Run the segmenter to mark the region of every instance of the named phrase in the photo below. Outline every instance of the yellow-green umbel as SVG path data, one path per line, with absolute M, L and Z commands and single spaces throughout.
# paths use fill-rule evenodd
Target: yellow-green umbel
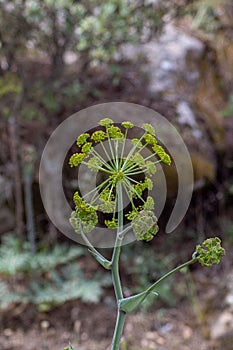
M 75 210 L 71 215 L 70 222 L 78 234 L 82 228 L 86 232 L 91 231 L 98 221 L 96 214 L 98 210 L 108 214 L 112 214 L 112 218 L 104 220 L 105 225 L 110 228 L 116 228 L 118 224 L 117 205 L 118 199 L 117 185 L 121 183 L 122 188 L 131 206 L 130 210 L 124 214 L 125 219 L 132 221 L 132 227 L 136 237 L 139 240 L 150 240 L 157 231 L 157 219 L 151 211 L 154 209 L 154 203 L 152 197 L 144 198 L 143 195 L 144 191 L 150 191 L 153 187 L 153 182 L 151 178 L 156 172 L 156 164 L 162 162 L 168 165 L 171 163 L 170 157 L 161 145 L 158 144 L 153 126 L 147 123 L 142 126 L 140 138 L 128 138 L 129 130 L 135 128 L 133 124 L 129 121 L 115 124 L 110 118 L 105 118 L 99 121 L 99 127 L 92 132 L 85 133 L 78 136 L 77 140 L 78 152 L 73 154 L 70 158 L 69 163 L 71 167 L 76 167 L 82 164 L 86 166 L 92 171 L 101 174 L 103 179 L 93 190 L 81 197 L 78 190 L 74 196 Z M 150 230 L 146 233 L 139 233 L 138 222 L 142 217 Z M 142 151 L 149 147 L 150 153 L 145 156 Z M 126 147 L 126 142 L 131 142 L 130 149 Z

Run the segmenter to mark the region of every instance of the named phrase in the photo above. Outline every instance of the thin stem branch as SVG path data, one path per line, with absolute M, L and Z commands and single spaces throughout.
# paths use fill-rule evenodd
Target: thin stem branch
M 106 161 L 99 153 L 94 150 L 96 149 L 93 149 L 92 152 L 92 154 L 94 154 L 108 169 L 112 171 L 114 170 L 114 167 L 110 164 L 109 163 L 109 162 L 111 159 L 107 153 L 106 152 L 106 156 L 108 160 Z
M 104 172 L 109 173 L 107 174 L 112 174 L 112 171 L 106 169 L 101 167 L 102 166 L 97 166 L 91 165 L 91 168 L 97 170 L 97 171 L 102 170 Z M 87 165 L 85 166 L 90 167 L 90 164 L 88 162 L 84 161 L 82 161 L 82 164 Z
M 94 247 L 86 236 L 84 232 L 83 233 L 82 228 L 80 228 L 81 230 L 81 236 L 82 238 L 89 248 L 93 253 L 98 255 L 104 259 L 106 260 Z
M 84 199 L 90 195 L 90 194 L 94 192 L 98 192 L 103 186 L 104 188 L 104 186 L 108 181 L 109 183 L 109 178 L 108 178 L 103 182 L 99 184 L 101 185 L 99 185 L 87 193 L 83 195 L 83 199 Z
M 106 149 L 102 141 L 100 143 L 105 154 L 108 160 L 108 162 L 112 169 L 114 169 L 114 163 L 113 163 L 111 158 Z
M 178 271 L 196 262 L 197 260 L 197 258 L 194 258 L 180 265 L 169 272 L 163 276 L 148 288 L 147 291 L 150 292 L 154 291 L 155 287 L 156 287 L 173 274 Z
M 129 190 L 134 192 L 138 198 L 140 198 L 143 202 L 144 204 L 145 202 L 145 201 L 138 193 L 135 189 L 130 183 L 128 179 L 124 179 L 126 180 L 125 183 L 127 187 L 128 185 Z
M 116 168 L 115 157 L 112 146 L 111 140 L 109 136 L 109 133 L 108 136 L 108 141 L 110 152 L 112 157 L 112 161 L 114 165 L 114 168 Z
M 120 163 L 120 167 L 122 167 L 123 160 L 124 156 L 125 145 L 126 143 L 128 130 L 126 128 L 125 135 L 122 148 L 121 152 Z
M 128 164 L 128 162 L 130 158 L 133 154 L 137 148 L 143 138 L 146 133 L 144 133 L 138 141 L 131 150 L 127 156 L 121 169 L 122 172 Z

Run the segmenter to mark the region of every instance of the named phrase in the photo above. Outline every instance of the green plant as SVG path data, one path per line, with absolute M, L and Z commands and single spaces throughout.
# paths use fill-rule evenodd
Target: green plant
M 1 0 L 0 5 L 1 35 L 0 55 L 5 58 L 8 68 L 11 69 L 17 60 L 18 55 L 24 56 L 28 51 L 31 55 L 43 52 L 50 58 L 52 69 L 53 77 L 61 76 L 64 66 L 64 56 L 67 51 L 78 52 L 81 57 L 80 63 L 84 60 L 85 67 L 91 63 L 106 62 L 113 58 L 121 44 L 126 43 L 133 43 L 150 39 L 151 35 L 157 31 L 162 27 L 163 23 L 162 16 L 167 12 L 167 6 L 164 6 L 163 1 L 149 2 L 146 4 L 142 1 L 109 0 L 108 2 L 104 2 L 97 0 L 88 0 L 84 2 L 78 2 L 70 0 L 60 0 L 55 2 L 50 0 L 46 0 L 42 2 L 32 1 L 26 0 L 20 3 L 15 0 L 10 0 L 10 6 L 8 5 L 9 1 Z M 41 21 L 45 24 L 41 28 Z M 30 43 L 30 50 L 28 43 Z
M 229 99 L 228 106 L 222 111 L 222 115 L 226 117 L 232 117 L 233 115 L 233 95 L 231 95 Z
M 233 244 L 233 222 L 232 220 L 228 220 L 224 219 L 222 223 L 222 225 L 223 225 L 226 236 L 227 242 L 228 240 L 230 244 Z
M 32 303 L 36 305 L 40 311 L 47 311 L 56 306 L 60 305 L 69 300 L 80 299 L 84 302 L 91 302 L 95 303 L 99 301 L 103 291 L 103 287 L 108 286 L 110 282 L 109 276 L 104 276 L 100 273 L 96 273 L 92 279 L 86 278 L 84 273 L 80 267 L 76 260 L 84 255 L 84 249 L 80 247 L 69 247 L 66 245 L 56 245 L 52 248 L 42 249 L 31 255 L 30 244 L 27 242 L 22 242 L 15 236 L 11 234 L 3 237 L 2 245 L 0 247 L 0 308 L 4 308 L 14 302 Z M 21 280 L 20 286 L 14 281 Z
M 219 18 L 219 8 L 222 4 L 222 0 L 200 0 L 202 1 L 197 1 L 191 6 L 194 17 L 193 22 L 194 26 L 206 32 L 208 32 L 212 33 L 219 29 L 221 25 Z
M 159 145 L 155 135 L 155 130 L 151 124 L 144 124 L 138 135 L 129 141 L 129 133 L 136 128 L 130 121 L 115 124 L 109 117 L 99 121 L 99 127 L 92 131 L 80 135 L 77 139 L 78 152 L 73 154 L 69 160 L 70 167 L 78 167 L 81 163 L 96 173 L 101 180 L 97 182 L 96 187 L 82 196 L 79 190 L 75 192 L 73 197 L 75 208 L 71 215 L 70 222 L 76 233 L 81 235 L 94 257 L 105 269 L 110 270 L 114 287 L 118 310 L 116 323 L 112 343 L 112 350 L 120 350 L 120 342 L 123 331 L 126 315 L 132 312 L 142 304 L 151 294 L 158 295 L 158 288 L 165 280 L 176 272 L 198 261 L 203 266 L 209 266 L 219 263 L 221 258 L 224 254 L 224 250 L 221 246 L 219 238 L 209 238 L 196 247 L 191 259 L 165 274 L 160 278 L 140 293 L 128 297 L 124 297 L 119 271 L 119 259 L 124 238 L 132 231 L 137 241 L 151 241 L 158 231 L 157 219 L 154 213 L 154 199 L 147 193 L 153 188 L 153 182 L 151 178 L 156 172 L 156 166 L 159 162 L 169 166 L 172 160 L 163 147 Z M 87 235 L 97 224 L 99 219 L 98 214 L 101 210 L 103 214 L 105 227 L 116 230 L 116 235 L 111 260 L 106 259 L 91 243 Z M 130 204 L 124 209 L 125 197 Z M 144 153 L 148 147 L 151 153 Z

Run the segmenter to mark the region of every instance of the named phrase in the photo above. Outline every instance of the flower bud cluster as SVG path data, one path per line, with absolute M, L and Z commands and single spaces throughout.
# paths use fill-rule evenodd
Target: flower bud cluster
M 196 246 L 196 249 L 194 253 L 194 257 L 199 261 L 202 266 L 209 267 L 211 266 L 219 263 L 221 259 L 225 254 L 225 250 L 221 246 L 221 242 L 220 238 L 216 237 L 214 238 L 209 238 L 204 241 L 200 246 L 200 244 Z

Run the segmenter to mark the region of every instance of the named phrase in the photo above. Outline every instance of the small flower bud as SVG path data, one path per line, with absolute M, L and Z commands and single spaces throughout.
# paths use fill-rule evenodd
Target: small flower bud
M 204 241 L 200 246 L 200 244 L 196 246 L 196 251 L 195 249 L 194 255 L 200 263 L 203 266 L 208 267 L 219 263 L 221 259 L 225 254 L 225 250 L 221 246 L 221 240 L 217 237 L 213 238 L 209 238 Z
M 125 129 L 129 129 L 134 127 L 133 123 L 132 123 L 128 121 L 124 121 L 126 122 L 122 122 L 121 124 Z
M 107 127 L 113 124 L 113 120 L 109 118 L 105 118 L 99 121 L 99 125 Z
M 69 162 L 70 167 L 75 167 L 82 163 L 82 162 L 86 156 L 86 154 L 80 153 L 76 153 L 74 154 L 70 157 Z
M 87 153 L 91 152 L 92 148 L 92 143 L 90 142 L 85 143 L 82 147 L 82 150 L 81 151 L 85 154 L 89 154 Z
M 92 134 L 91 139 L 96 142 L 100 142 L 105 140 L 107 137 L 106 133 L 104 131 L 100 130 L 99 130 L 97 131 L 96 131 Z
M 85 134 L 81 134 L 77 139 L 77 142 L 76 142 L 79 147 L 80 147 L 85 144 L 87 140 L 90 136 L 88 133 L 83 133 Z
M 114 229 L 118 227 L 118 220 L 114 218 L 111 219 L 113 220 L 106 220 L 104 221 L 105 225 L 109 228 Z
M 85 210 L 81 210 L 77 209 L 76 210 L 72 212 L 69 221 L 72 227 L 74 228 L 75 232 L 79 234 L 83 232 L 83 233 L 87 233 L 91 231 L 97 225 L 98 221 L 98 217 L 96 211 L 89 212 L 85 212 Z
M 148 123 L 144 123 L 146 124 L 142 124 L 144 125 L 142 126 L 144 130 L 148 133 L 152 135 L 155 135 L 155 131 L 154 127 L 150 124 Z

